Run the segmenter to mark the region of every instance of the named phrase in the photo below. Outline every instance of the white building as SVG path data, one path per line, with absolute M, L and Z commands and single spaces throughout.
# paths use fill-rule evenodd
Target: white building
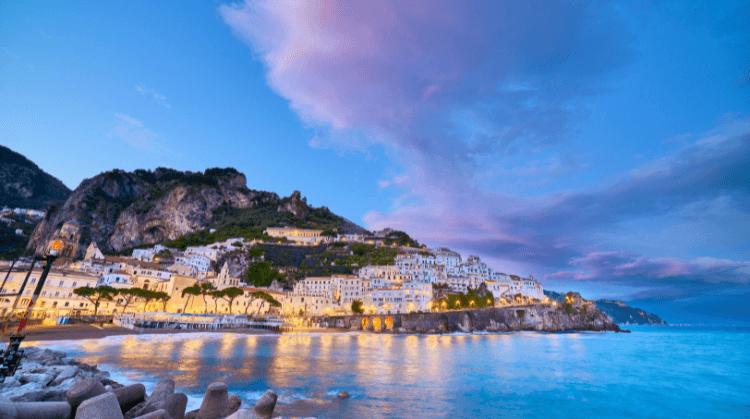
M 459 265 L 461 262 L 461 256 L 457 253 L 450 250 L 446 248 L 439 248 L 431 251 L 435 256 L 438 263 L 446 267 L 446 268 L 450 268 Z
M 321 236 L 322 230 L 303 229 L 286 227 L 268 227 L 265 231 L 265 233 L 272 237 L 277 237 L 279 238 L 284 237 L 288 240 L 300 243 L 315 245 L 317 244 L 329 242 L 330 238 L 326 236 Z
M 219 256 L 221 252 L 218 248 L 210 247 L 200 246 L 198 247 L 187 247 L 184 253 L 184 257 L 193 256 L 201 256 L 206 258 L 212 261 L 216 261 Z
M 199 254 L 184 254 L 186 255 L 175 257 L 175 265 L 174 263 L 170 269 L 182 275 L 193 276 L 201 279 L 206 278 L 211 266 L 211 260 L 209 257 Z
M 428 311 L 432 308 L 433 294 L 433 289 L 431 284 L 416 281 L 404 282 L 399 286 L 393 286 L 378 288 L 373 288 L 365 292 L 363 304 L 366 313 L 381 314 L 394 314 L 424 311 Z

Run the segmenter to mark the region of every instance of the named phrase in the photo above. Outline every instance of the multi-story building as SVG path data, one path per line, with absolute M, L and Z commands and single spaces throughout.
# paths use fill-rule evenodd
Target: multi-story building
M 33 319 L 46 315 L 55 317 L 82 314 L 92 314 L 93 306 L 88 300 L 78 296 L 73 292 L 76 288 L 85 287 L 96 287 L 99 277 L 86 273 L 66 271 L 52 268 L 48 275 L 32 314 Z M 0 314 L 4 315 L 15 305 L 16 310 L 26 309 L 31 300 L 33 292 L 42 273 L 42 269 L 34 269 L 29 277 L 27 284 L 20 296 L 13 296 L 3 297 L 3 294 L 16 294 L 19 290 L 29 270 L 14 270 L 8 275 L 8 279 L 0 294 Z M 114 309 L 115 302 L 103 302 L 99 308 L 100 314 Z
M 279 238 L 284 237 L 288 240 L 300 243 L 315 245 L 317 244 L 329 242 L 330 238 L 326 236 L 322 236 L 323 230 L 304 229 L 287 227 L 268 227 L 264 232 L 270 236 Z

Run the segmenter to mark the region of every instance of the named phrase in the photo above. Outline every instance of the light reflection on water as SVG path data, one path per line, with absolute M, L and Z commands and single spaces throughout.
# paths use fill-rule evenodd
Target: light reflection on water
M 168 376 L 176 380 L 177 388 L 191 396 L 193 407 L 209 383 L 221 378 L 250 405 L 271 387 L 280 395 L 278 410 L 289 416 L 314 416 L 322 418 L 505 417 L 740 417 L 748 415 L 750 368 L 750 334 L 679 330 L 671 328 L 637 329 L 633 334 L 525 334 L 420 336 L 403 336 L 364 334 L 271 336 L 220 334 L 116 336 L 99 340 L 45 343 L 55 346 L 88 363 L 123 372 L 139 373 L 134 378 L 151 377 L 151 384 Z M 339 401 L 334 397 L 341 389 L 350 392 L 352 399 Z

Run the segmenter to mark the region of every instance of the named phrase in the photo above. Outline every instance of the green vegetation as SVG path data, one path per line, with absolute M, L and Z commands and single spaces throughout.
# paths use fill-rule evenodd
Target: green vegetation
M 237 287 L 231 287 L 221 290 L 212 292 L 212 296 L 216 299 L 223 299 L 228 302 L 229 306 L 229 314 L 232 314 L 232 305 L 235 299 L 240 296 L 244 294 L 243 290 Z
M 98 308 L 102 300 L 112 301 L 114 296 L 118 295 L 118 290 L 114 288 L 106 286 L 96 288 L 86 287 L 75 288 L 73 293 L 88 300 L 94 305 L 93 315 L 98 312 Z
M 570 314 L 570 312 L 571 314 L 574 310 L 571 303 L 566 303 L 565 306 L 565 311 Z
M 249 314 L 247 312 L 249 308 L 252 304 L 252 302 L 258 299 L 263 300 L 259 306 L 256 312 L 259 312 L 263 305 L 266 303 L 270 304 L 273 307 L 280 307 L 282 304 L 270 295 L 264 292 L 260 291 L 255 291 L 250 294 L 252 300 L 248 304 L 246 308 L 245 314 Z
M 413 239 L 406 233 L 402 231 L 393 231 L 386 236 L 384 243 L 388 245 L 396 244 L 397 246 L 401 246 L 420 247 L 420 245 L 417 241 Z
M 352 302 L 351 309 L 353 313 L 362 314 L 364 313 L 364 310 L 362 301 L 356 300 Z
M 271 268 L 269 264 L 265 262 L 260 262 L 247 267 L 246 276 L 248 283 L 258 287 L 269 287 L 275 278 L 284 284 L 286 284 L 286 277 L 275 269 Z
M 467 293 L 449 294 L 439 300 L 442 308 L 445 301 L 446 305 L 445 309 L 452 310 L 468 308 L 494 307 L 494 300 L 492 294 L 488 293 L 484 294 L 480 294 L 475 290 L 469 289 Z

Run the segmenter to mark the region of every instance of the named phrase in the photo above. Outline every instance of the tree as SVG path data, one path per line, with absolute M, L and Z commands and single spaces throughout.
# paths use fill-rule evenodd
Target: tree
M 120 289 L 118 295 L 124 297 L 122 298 L 123 302 L 119 304 L 123 308 L 122 313 L 124 314 L 131 303 L 134 299 L 141 296 L 140 293 L 141 289 L 137 288 L 130 289 Z
M 189 295 L 185 302 L 182 312 L 186 314 L 188 303 L 191 298 L 201 295 L 201 289 L 200 284 L 196 283 L 191 286 L 183 289 L 182 294 L 183 299 L 187 293 Z
M 202 296 L 204 303 L 204 308 L 206 312 L 207 313 L 209 312 L 208 311 L 206 299 L 207 296 L 212 297 L 212 293 L 217 290 L 215 288 L 212 283 L 206 282 L 200 284 L 201 292 L 200 290 L 200 295 Z
M 260 262 L 248 267 L 246 276 L 249 283 L 259 287 L 266 287 L 270 286 L 275 278 L 283 278 L 279 272 L 271 267 L 267 262 Z
M 117 289 L 107 286 L 102 286 L 97 288 L 85 287 L 76 288 L 73 293 L 88 300 L 94 305 L 94 315 L 98 314 L 98 308 L 102 300 L 112 301 L 114 296 L 115 296 L 119 293 Z
M 244 294 L 243 290 L 237 287 L 230 287 L 219 291 L 215 291 L 212 295 L 216 298 L 220 298 L 226 300 L 229 304 L 229 313 L 232 314 L 232 305 L 234 300 L 238 297 Z
M 139 296 L 145 300 L 144 310 L 147 308 L 151 301 L 155 300 L 160 301 L 168 300 L 169 296 L 167 293 L 148 290 L 141 290 L 137 292 L 141 293 Z
M 161 301 L 163 305 L 162 307 L 162 311 L 166 312 L 167 310 L 167 303 L 171 297 L 168 293 L 164 292 L 160 292 L 157 294 L 161 294 L 157 297 L 157 300 Z
M 261 303 L 256 311 L 256 314 L 259 313 L 263 305 L 267 302 L 272 306 L 278 307 L 282 305 L 274 298 L 270 295 L 262 291 L 256 291 L 251 293 L 250 294 L 251 299 L 248 303 L 245 310 L 245 314 L 248 314 L 248 309 L 252 306 L 252 302 L 253 302 L 259 299 L 262 300 Z
M 354 300 L 351 305 L 351 309 L 353 313 L 362 314 L 364 313 L 364 310 L 362 301 L 356 300 Z
M 322 235 L 320 236 L 333 237 L 337 237 L 338 235 L 333 229 L 329 228 L 328 228 L 319 233 Z

